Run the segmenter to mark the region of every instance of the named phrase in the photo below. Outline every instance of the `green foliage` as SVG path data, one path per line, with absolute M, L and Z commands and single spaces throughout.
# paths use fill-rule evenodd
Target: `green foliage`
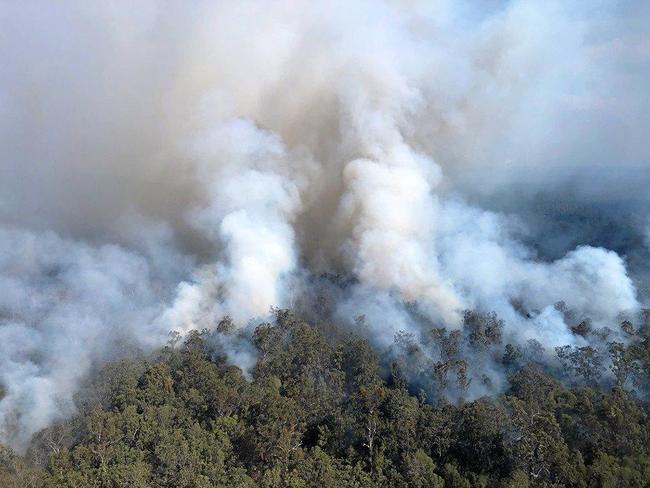
M 547 373 L 537 360 L 543 352 L 537 343 L 519 346 L 501 344 L 502 322 L 493 315 L 466 313 L 464 331 L 434 330 L 423 340 L 440 352 L 435 362 L 428 359 L 420 343 L 410 334 L 398 334 L 386 362 L 367 341 L 329 326 L 328 335 L 285 311 L 277 311 L 275 323 L 259 325 L 251 338 L 257 353 L 256 368 L 247 376 L 237 368 L 226 364 L 216 345 L 220 336 L 237 333 L 226 320 L 213 332 L 194 332 L 149 357 L 109 364 L 91 380 L 77 398 L 78 416 L 38 433 L 24 458 L 0 448 L 0 487 L 193 488 L 236 487 L 300 488 L 373 487 L 425 488 L 519 487 L 650 487 L 650 426 L 646 406 L 624 386 L 642 389 L 647 362 L 647 336 L 635 331 L 630 345 L 612 341 L 608 347 L 612 386 L 608 391 L 596 388 L 600 376 L 587 370 L 604 360 L 602 352 L 583 348 L 561 348 L 557 354 L 580 385 L 568 389 Z M 449 404 L 436 395 L 450 387 L 463 399 L 472 383 L 470 358 L 465 351 L 474 351 L 478 361 L 501 361 L 509 375 L 509 389 L 499 396 Z M 416 389 L 412 381 L 415 369 L 421 382 Z
M 589 487 L 610 488 L 643 488 L 649 486 L 650 480 L 650 459 L 646 456 L 641 456 L 618 458 L 600 452 L 589 469 Z
M 408 484 L 409 488 L 444 488 L 444 480 L 436 472 L 436 466 L 432 459 L 421 449 L 419 449 L 406 457 L 405 464 Z

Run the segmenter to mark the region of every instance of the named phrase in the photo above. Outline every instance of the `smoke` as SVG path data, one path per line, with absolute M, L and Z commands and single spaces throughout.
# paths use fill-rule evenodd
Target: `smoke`
M 188 212 L 188 221 L 200 231 L 214 247 L 218 262 L 207 265 L 202 276 L 193 284 L 183 284 L 179 298 L 168 314 L 176 315 L 174 322 L 186 323 L 185 329 L 209 326 L 217 315 L 231 315 L 239 324 L 255 316 L 267 313 L 271 305 L 284 303 L 282 279 L 296 269 L 297 262 L 293 224 L 301 205 L 298 181 L 291 180 L 292 171 L 297 171 L 301 160 L 289 161 L 284 146 L 277 136 L 257 128 L 248 120 L 233 120 L 198 136 L 190 151 L 197 162 L 197 175 L 206 197 L 206 205 Z M 219 305 L 221 310 L 213 310 L 206 317 L 203 311 Z
M 464 308 L 496 312 L 505 322 L 507 339 L 520 345 L 533 338 L 547 348 L 586 340 L 571 333 L 569 319 L 555 305 L 563 300 L 575 319 L 588 318 L 595 327 L 611 327 L 648 304 L 650 278 L 647 213 L 650 202 L 650 99 L 645 95 L 650 77 L 650 9 L 644 1 L 610 2 L 498 1 L 210 2 L 206 1 L 0 2 L 0 385 L 0 441 L 21 448 L 36 431 L 74 412 L 73 394 L 81 379 L 103 360 L 164 344 L 168 333 L 213 327 L 228 314 L 242 330 L 267 316 L 270 307 L 290 306 L 314 294 L 314 276 L 336 272 L 351 283 L 330 288 L 332 317 L 356 327 L 385 347 L 400 330 L 418 335 L 422 324 L 414 315 L 451 330 L 459 327 Z M 222 344 L 231 361 L 248 368 L 254 360 L 248 348 Z

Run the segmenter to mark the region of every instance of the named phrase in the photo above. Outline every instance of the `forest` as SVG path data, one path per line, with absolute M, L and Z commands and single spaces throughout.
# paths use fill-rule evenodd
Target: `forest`
M 0 488 L 650 488 L 650 0 L 102 0 L 0 0 Z
M 191 332 L 187 337 L 172 336 L 167 346 L 151 354 L 111 362 L 92 374 L 76 397 L 77 415 L 39 432 L 22 455 L 3 447 L 0 453 L 0 483 L 1 487 L 194 488 L 223 487 L 436 487 L 459 488 L 482 487 L 650 487 L 650 431 L 648 393 L 650 386 L 650 314 L 636 324 L 624 320 L 619 326 L 627 341 L 607 341 L 607 331 L 592 331 L 587 321 L 573 327 L 575 336 L 601 334 L 601 346 L 564 346 L 548 352 L 533 340 L 524 346 L 504 343 L 503 322 L 495 315 L 466 311 L 461 330 L 432 329 L 419 338 L 407 333 L 398 334 L 389 349 L 380 350 L 361 334 L 326 323 L 309 323 L 289 310 L 274 310 L 274 320 L 256 326 L 251 341 L 257 360 L 250 373 L 226 362 L 224 337 L 233 341 L 241 333 L 227 317 L 212 331 Z M 501 366 L 506 380 L 498 393 L 477 397 L 472 392 L 478 378 L 472 363 L 488 356 Z M 438 350 L 435 362 L 427 350 Z

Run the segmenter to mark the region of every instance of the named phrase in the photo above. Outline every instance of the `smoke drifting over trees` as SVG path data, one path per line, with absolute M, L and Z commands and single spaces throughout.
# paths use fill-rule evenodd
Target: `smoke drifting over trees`
M 227 315 L 243 335 L 217 334 L 227 360 L 251 372 L 257 353 L 245 337 L 272 307 L 291 307 L 319 322 L 334 322 L 349 327 L 381 348 L 413 342 L 442 372 L 453 355 L 432 344 L 431 332 L 449 338 L 477 314 L 501 325 L 488 332 L 479 327 L 475 339 L 511 344 L 513 354 L 540 354 L 552 367 L 582 348 L 604 351 L 613 343 L 627 344 L 631 338 L 619 324 L 625 319 L 638 328 L 649 299 L 650 99 L 646 95 L 650 74 L 650 10 L 644 2 L 430 2 L 168 2 L 155 0 L 140 2 L 0 2 L 0 386 L 0 442 L 24 448 L 34 433 L 74 413 L 73 396 L 83 378 L 104 361 L 164 345 L 170 333 L 214 328 Z M 502 391 L 506 383 L 504 364 L 488 351 L 466 366 L 454 361 L 448 374 L 467 376 L 465 398 Z

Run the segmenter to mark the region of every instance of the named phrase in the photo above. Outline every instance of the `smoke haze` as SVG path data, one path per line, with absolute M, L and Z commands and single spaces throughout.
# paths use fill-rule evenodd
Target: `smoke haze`
M 464 1 L 223 1 L 0 2 L 0 441 L 21 448 L 36 431 L 74 412 L 74 390 L 95 365 L 139 347 L 144 350 L 164 344 L 170 332 L 214 327 L 227 314 L 242 328 L 267 315 L 271 307 L 292 306 L 311 295 L 321 273 L 337 273 L 351 282 L 330 292 L 336 319 L 355 328 L 355 317 L 363 315 L 372 339 L 386 346 L 399 330 L 419 332 L 411 307 L 433 324 L 458 329 L 464 309 L 498 312 L 510 340 L 520 344 L 534 338 L 547 348 L 581 341 L 555 304 L 562 300 L 578 320 L 589 318 L 595 327 L 616 327 L 623 316 L 635 317 L 650 298 L 650 143 L 650 7 L 646 2 Z M 255 362 L 245 350 L 233 348 L 230 360 L 245 368 Z

